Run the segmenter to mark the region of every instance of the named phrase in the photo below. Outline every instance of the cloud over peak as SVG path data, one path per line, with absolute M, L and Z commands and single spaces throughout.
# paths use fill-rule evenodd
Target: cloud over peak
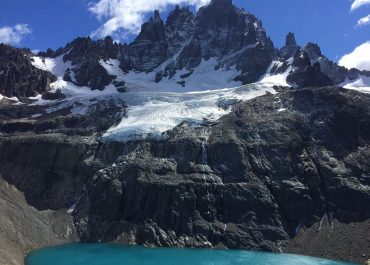
M 5 26 L 0 28 L 0 43 L 3 43 L 13 45 L 19 45 L 23 38 L 28 35 L 32 33 L 32 31 L 28 25 L 26 24 L 17 24 L 13 26 Z
M 123 34 L 128 33 L 138 33 L 139 30 L 144 21 L 145 15 L 154 11 L 155 10 L 164 11 L 169 5 L 183 4 L 192 5 L 198 8 L 210 2 L 210 0 L 134 0 L 98 0 L 89 4 L 89 11 L 95 15 L 100 20 L 104 21 L 103 25 L 95 31 L 92 36 L 101 38 L 110 35 L 116 38 L 119 38 L 118 34 L 123 32 Z

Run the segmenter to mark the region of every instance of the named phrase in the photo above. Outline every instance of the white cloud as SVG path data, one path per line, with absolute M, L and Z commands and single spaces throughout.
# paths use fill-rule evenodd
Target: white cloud
M 370 4 L 370 0 L 356 0 L 352 3 L 351 10 L 352 11 L 353 11 L 365 5 L 369 5 Z
M 356 68 L 360 70 L 369 70 L 370 72 L 370 41 L 367 41 L 354 49 L 351 53 L 344 55 L 339 61 L 339 65 L 344 66 L 349 69 L 352 68 Z
M 0 43 L 10 44 L 12 45 L 16 45 L 20 44 L 20 43 L 25 36 L 31 34 L 32 32 L 28 25 L 26 24 L 17 24 L 14 26 L 5 26 L 0 28 Z
M 368 25 L 370 24 L 370 14 L 358 20 L 357 25 L 355 26 L 359 27 L 363 26 Z
M 96 17 L 105 23 L 91 35 L 95 37 L 104 37 L 108 35 L 115 36 L 113 37 L 118 38 L 117 33 L 121 32 L 138 33 L 142 24 L 143 24 L 145 15 L 154 11 L 155 10 L 164 11 L 169 5 L 184 4 L 193 5 L 198 8 L 210 2 L 210 0 L 99 0 L 96 2 L 91 2 L 89 5 L 89 11 L 93 13 Z

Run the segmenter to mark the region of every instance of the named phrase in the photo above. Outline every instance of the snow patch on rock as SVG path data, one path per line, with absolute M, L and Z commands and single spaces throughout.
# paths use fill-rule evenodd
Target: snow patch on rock
M 265 75 L 262 76 L 258 82 L 258 83 L 263 84 L 270 86 L 275 86 L 273 85 L 280 86 L 284 86 L 288 87 L 292 85 L 287 83 L 287 78 L 289 74 L 292 70 L 291 66 L 288 67 L 286 71 L 280 74 L 276 74 L 272 73 L 271 72 L 274 67 L 276 68 L 280 67 L 283 63 L 279 61 L 273 61 L 268 68 Z
M 68 68 L 72 69 L 72 63 L 69 61 L 64 62 L 63 58 L 64 56 L 65 55 L 61 55 L 55 58 L 41 57 L 35 56 L 31 57 L 31 62 L 33 66 L 42 70 L 51 72 L 54 75 L 58 77 L 63 77 L 65 73 L 65 72 Z
M 347 77 L 346 81 L 339 85 L 341 87 L 348 89 L 354 90 L 365 93 L 370 93 L 370 77 L 364 76 L 365 75 L 360 75 L 360 76 L 353 80 L 349 80 Z
M 216 58 L 211 58 L 207 60 L 202 59 L 200 65 L 195 68 L 190 72 L 185 68 L 178 70 L 174 76 L 170 77 L 165 77 L 159 82 L 155 82 L 156 78 L 156 74 L 162 66 L 149 73 L 131 71 L 128 73 L 124 73 L 119 66 L 120 64 L 118 60 L 111 59 L 106 61 L 100 59 L 100 64 L 106 69 L 109 74 L 117 76 L 117 81 L 124 81 L 127 88 L 129 91 L 148 90 L 162 92 L 183 92 L 200 91 L 224 88 L 230 88 L 242 85 L 241 81 L 234 81 L 236 76 L 240 75 L 240 71 L 236 70 L 235 67 L 214 69 L 218 63 Z

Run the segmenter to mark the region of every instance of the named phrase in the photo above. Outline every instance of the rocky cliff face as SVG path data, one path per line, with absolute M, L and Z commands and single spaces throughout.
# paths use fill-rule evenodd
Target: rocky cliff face
M 52 74 L 38 69 L 31 64 L 30 60 L 31 52 L 25 49 L 17 49 L 4 44 L 0 44 L 0 94 L 7 97 L 29 97 L 36 96 L 36 94 L 45 92 L 50 89 L 50 83 L 54 82 L 57 79 Z
M 68 129 L 64 123 L 57 123 L 53 130 L 44 130 L 35 135 L 37 127 L 31 126 L 27 129 L 13 119 L 8 121 L 12 128 L 0 142 L 2 161 L 0 172 L 3 178 L 24 192 L 28 203 L 40 209 L 58 209 L 72 207 L 75 226 L 82 241 L 113 241 L 161 246 L 209 247 L 213 246 L 262 250 L 279 251 L 289 242 L 307 228 L 320 224 L 325 216 L 329 225 L 352 223 L 354 229 L 370 218 L 369 146 L 370 124 L 368 101 L 369 97 L 365 95 L 359 97 L 356 92 L 329 88 L 284 91 L 277 95 L 267 95 L 236 106 L 231 113 L 212 125 L 193 129 L 184 124 L 170 132 L 168 140 L 156 142 L 144 141 L 122 143 L 108 142 L 100 145 L 96 140 L 98 135 L 93 131 L 83 136 L 76 134 L 73 126 Z M 363 246 L 345 257 L 332 252 L 324 255 L 328 257 L 358 260 L 368 246 L 365 239 Z M 21 130 L 28 133 L 22 136 L 17 134 Z M 91 117 L 103 117 L 99 115 L 91 113 Z M 358 240 L 369 235 L 363 233 Z M 35 117 L 37 124 L 43 120 Z M 302 248 L 298 253 L 306 253 Z
M 326 88 L 319 90 L 309 89 L 266 96 L 241 105 L 215 125 L 198 131 L 188 131 L 183 127 L 168 141 L 158 143 L 142 142 L 128 144 L 122 148 L 126 151 L 112 166 L 100 171 L 92 177 L 78 206 L 75 218 L 81 237 L 85 240 L 117 240 L 163 246 L 210 246 L 223 245 L 229 248 L 242 248 L 278 251 L 285 241 L 295 237 L 305 227 L 311 227 L 327 215 L 331 224 L 335 218 L 342 222 L 364 221 L 370 218 L 370 200 L 368 155 L 370 120 L 368 116 L 367 97 L 361 98 L 350 92 Z

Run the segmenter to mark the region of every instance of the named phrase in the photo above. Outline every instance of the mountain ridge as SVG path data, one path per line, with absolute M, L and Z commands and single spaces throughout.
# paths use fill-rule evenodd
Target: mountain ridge
M 247 12 L 232 5 L 232 0 L 214 0 L 194 15 L 186 8 L 175 7 L 166 21 L 162 21 L 158 11 L 144 24 L 138 37 L 130 44 L 116 44 L 110 36 L 100 40 L 77 38 L 56 51 L 50 49 L 37 55 L 29 51 L 0 44 L 0 79 L 7 78 L 13 82 L 0 84 L 0 144 L 0 199 L 0 236 L 0 257 L 14 265 L 22 264 L 23 252 L 64 242 L 110 242 L 164 247 L 221 248 L 259 250 L 305 254 L 328 258 L 363 262 L 368 259 L 370 224 L 370 104 L 370 78 L 368 72 L 344 69 L 327 59 L 316 44 L 298 45 L 293 32 L 287 35 L 285 47 L 276 49 L 258 19 Z
M 125 73 L 133 72 L 152 73 L 151 82 L 158 83 L 164 80 L 168 80 L 181 91 L 181 87 L 187 87 L 196 68 L 200 66 L 202 62 L 214 58 L 213 68 L 231 73 L 222 82 L 210 82 L 209 87 L 213 89 L 252 83 L 258 81 L 265 75 L 278 75 L 289 69 L 285 85 L 297 87 L 336 85 L 347 84 L 363 76 L 370 77 L 370 72 L 353 69 L 348 70 L 325 57 L 317 44 L 309 43 L 302 47 L 297 44 L 293 33 L 288 33 L 285 46 L 279 49 L 275 48 L 273 43 L 262 26 L 262 22 L 246 11 L 233 5 L 232 1 L 214 0 L 194 14 L 186 7 L 176 6 L 174 10 L 170 12 L 166 21 L 162 20 L 158 11 L 143 25 L 138 35 L 130 44 L 119 44 L 114 42 L 110 36 L 100 40 L 93 40 L 88 37 L 77 38 L 65 46 L 54 51 L 49 49 L 45 52 L 39 52 L 37 56 L 42 60 L 49 58 L 54 59 L 61 55 L 64 63 L 70 62 L 69 66 L 62 75 L 64 81 L 70 82 L 79 87 L 87 86 L 94 90 L 104 90 L 108 85 L 113 83 L 122 91 L 131 88 L 126 86 L 124 78 L 118 81 L 101 65 L 100 60 L 118 60 L 120 69 Z M 27 94 L 10 91 L 3 88 L 0 93 L 7 97 L 15 96 L 21 97 Z M 293 59 L 298 60 L 300 55 L 309 58 L 292 68 L 289 60 Z M 44 92 L 51 89 L 48 83 L 42 91 L 34 91 L 26 95 Z M 273 66 L 274 62 L 283 63 L 282 67 Z M 212 76 L 212 68 L 208 68 L 208 75 Z M 39 64 L 32 63 L 36 68 L 40 68 Z M 29 50 L 26 54 L 30 55 Z

